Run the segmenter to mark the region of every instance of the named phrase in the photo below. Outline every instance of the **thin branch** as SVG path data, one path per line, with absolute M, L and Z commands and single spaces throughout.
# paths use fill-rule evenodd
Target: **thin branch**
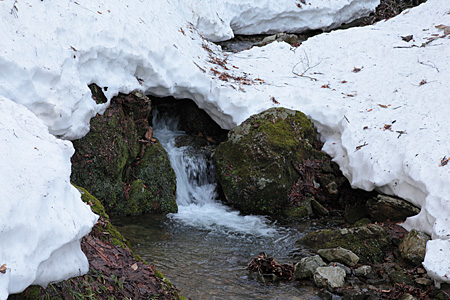
M 304 57 L 300 59 L 300 61 L 294 65 L 291 72 L 296 76 L 308 78 L 314 81 L 318 81 L 318 79 L 310 76 L 305 75 L 306 72 L 314 68 L 319 65 L 322 61 L 322 60 L 317 63 L 313 65 L 311 65 L 310 57 L 304 50 Z M 301 63 L 302 63 L 304 70 L 301 74 L 295 71 L 295 68 Z

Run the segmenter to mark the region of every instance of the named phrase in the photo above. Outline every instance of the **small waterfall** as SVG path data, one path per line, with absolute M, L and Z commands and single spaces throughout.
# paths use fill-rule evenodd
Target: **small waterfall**
M 274 235 L 276 231 L 266 218 L 259 216 L 243 216 L 237 211 L 221 203 L 216 192 L 216 186 L 213 166 L 210 158 L 204 153 L 196 151 L 191 146 L 175 147 L 175 138 L 186 134 L 178 129 L 179 122 L 177 118 L 161 114 L 154 110 L 153 124 L 154 132 L 154 136 L 158 138 L 164 148 L 168 153 L 172 167 L 176 174 L 177 187 L 176 198 L 178 206 L 178 213 L 169 215 L 173 220 L 179 221 L 187 225 L 209 230 L 229 233 L 248 234 L 260 236 L 269 236 Z

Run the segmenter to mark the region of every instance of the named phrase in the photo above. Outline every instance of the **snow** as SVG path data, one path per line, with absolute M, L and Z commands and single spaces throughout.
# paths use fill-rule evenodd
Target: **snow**
M 303 111 L 314 121 L 325 143 L 324 150 L 331 155 L 354 187 L 397 195 L 421 207 L 421 213 L 403 223 L 407 229 L 415 228 L 431 235 L 424 264 L 430 275 L 437 281 L 449 282 L 450 262 L 441 252 L 450 249 L 449 194 L 450 164 L 444 166 L 450 145 L 446 138 L 450 69 L 449 34 L 435 25 L 450 25 L 450 3 L 446 0 L 431 0 L 392 19 L 372 26 L 335 31 L 319 35 L 294 48 L 285 43 L 276 43 L 235 54 L 225 53 L 217 46 L 203 38 L 202 34 L 212 40 L 222 40 L 239 33 L 271 32 L 334 27 L 343 22 L 349 22 L 374 8 L 379 1 L 348 0 L 310 1 L 300 9 L 296 4 L 301 1 L 197 1 L 191 0 L 135 1 L 131 3 L 116 0 L 4 1 L 0 2 L 0 29 L 2 36 L 0 51 L 1 138 L 2 192 L 2 207 L 11 207 L 13 211 L 0 220 L 0 229 L 9 228 L 14 235 L 0 233 L 0 265 L 6 262 L 8 269 L 0 282 L 0 300 L 10 293 L 19 292 L 31 283 L 44 284 L 86 271 L 86 260 L 79 250 L 79 240 L 95 222 L 95 218 L 81 202 L 79 194 L 69 183 L 71 143 L 53 138 L 44 129 L 43 123 L 54 136 L 68 140 L 80 138 L 88 132 L 90 119 L 98 113 L 102 113 L 109 103 L 96 105 L 87 86 L 94 82 L 103 87 L 108 100 L 119 92 L 126 93 L 138 88 L 152 95 L 192 99 L 222 127 L 230 129 L 254 114 L 274 106 L 282 106 Z M 411 34 L 415 38 L 408 43 L 401 39 Z M 28 204 L 17 207 L 19 200 Z
M 320 29 L 325 30 L 338 27 L 344 23 L 348 23 L 369 14 L 381 2 L 377 0 L 351 0 L 337 1 L 333 0 L 307 1 L 280 0 L 276 1 L 266 0 L 257 1 L 251 0 L 230 1 L 216 0 L 186 1 L 191 11 L 193 24 L 209 41 L 221 41 L 233 38 L 235 34 L 247 35 L 262 34 L 273 34 L 281 32 L 301 32 Z
M 91 230 L 97 219 L 88 206 L 81 201 L 80 194 L 70 183 L 70 158 L 74 151 L 72 143 L 58 139 L 48 133 L 48 129 L 34 114 L 24 107 L 0 95 L 0 151 L 1 163 L 0 184 L 1 196 L 0 249 L 0 265 L 6 264 L 6 274 L 0 273 L 0 299 L 6 299 L 9 293 L 20 292 L 31 284 L 46 285 L 50 282 L 78 275 L 88 271 L 88 262 L 80 247 L 80 239 Z

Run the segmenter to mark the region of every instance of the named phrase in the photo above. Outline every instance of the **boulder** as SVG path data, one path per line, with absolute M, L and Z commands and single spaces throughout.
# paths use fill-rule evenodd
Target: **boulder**
M 381 226 L 374 224 L 370 224 L 365 226 L 340 229 L 324 229 L 313 232 L 300 239 L 298 242 L 309 247 L 316 251 L 319 249 L 328 248 L 335 248 L 340 247 L 351 250 L 354 253 L 359 257 L 361 263 L 380 263 L 384 261 L 385 254 L 392 246 L 390 236 Z
M 252 213 L 273 215 L 279 213 L 288 203 L 288 195 L 291 187 L 299 176 L 293 165 L 308 159 L 325 158 L 325 154 L 314 147 L 317 141 L 317 134 L 312 123 L 303 113 L 283 108 L 272 108 L 257 115 L 254 115 L 229 132 L 227 141 L 220 144 L 217 149 L 214 156 L 214 163 L 216 167 L 217 179 L 223 190 L 225 200 L 245 213 Z
M 72 158 L 72 169 L 71 180 L 75 185 L 83 186 L 98 197 L 110 215 L 136 215 L 144 213 L 163 213 L 176 212 L 177 208 L 175 196 L 176 179 L 167 154 L 157 140 L 152 137 L 152 131 L 148 121 L 151 109 L 151 104 L 149 99 L 137 90 L 128 95 L 120 95 L 112 99 L 111 104 L 103 115 L 99 115 L 91 120 L 91 128 L 89 133 L 81 139 L 73 141 L 76 152 Z M 90 85 L 94 99 L 100 99 L 104 96 L 98 86 Z
M 366 204 L 372 220 L 381 222 L 385 221 L 389 219 L 392 221 L 404 221 L 408 217 L 418 214 L 421 210 L 405 200 L 391 197 L 383 195 L 379 195 L 375 198 L 369 199 Z
M 298 36 L 294 34 L 283 33 L 279 33 L 277 34 L 268 36 L 263 39 L 257 46 L 263 46 L 271 43 L 275 41 L 280 42 L 285 42 L 292 45 L 298 44 L 299 42 Z
M 324 249 L 320 249 L 317 251 L 320 256 L 330 262 L 339 262 L 351 267 L 355 266 L 358 262 L 359 261 L 359 257 L 351 251 L 344 248 L 338 247 L 336 248 Z
M 343 287 L 345 282 L 346 273 L 342 268 L 329 266 L 327 267 L 318 267 L 314 274 L 314 280 L 315 284 L 319 287 L 325 287 L 327 290 L 332 291 L 337 288 Z
M 294 267 L 294 279 L 296 280 L 308 278 L 312 278 L 317 268 L 320 267 L 326 266 L 325 262 L 322 259 L 319 255 L 314 255 L 316 256 L 306 257 L 302 258 Z
M 406 260 L 414 265 L 420 265 L 424 261 L 426 250 L 426 244 L 430 237 L 426 234 L 422 232 L 417 231 L 413 229 L 406 235 L 402 241 L 399 246 L 399 250 L 402 258 Z
M 360 267 L 355 269 L 355 275 L 359 277 L 365 277 L 367 278 L 372 277 L 373 272 L 372 267 L 367 265 L 364 265 Z

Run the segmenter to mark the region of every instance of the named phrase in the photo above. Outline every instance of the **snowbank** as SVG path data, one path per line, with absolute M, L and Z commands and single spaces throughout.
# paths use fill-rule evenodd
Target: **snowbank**
M 342 1 L 328 0 L 315 1 L 285 0 L 274 1 L 270 0 L 262 0 L 258 1 L 250 0 L 231 1 L 215 0 L 186 1 L 192 13 L 192 21 L 201 33 L 208 39 L 212 41 L 221 41 L 233 38 L 235 34 L 247 35 L 262 34 L 269 34 L 283 32 L 299 33 L 304 31 L 321 29 L 326 30 L 338 27 L 344 23 L 348 23 L 361 17 L 366 16 L 376 8 L 380 2 L 379 0 L 346 0 Z
M 46 126 L 32 113 L 24 107 L 0 96 L 0 197 L 1 205 L 0 232 L 0 265 L 6 264 L 7 269 L 5 274 L 0 273 L 0 299 L 6 299 L 9 293 L 21 292 L 30 284 L 46 285 L 52 281 L 64 279 L 87 272 L 89 263 L 80 248 L 80 239 L 89 232 L 97 219 L 88 206 L 82 202 L 80 194 L 70 183 L 70 158 L 74 151 L 71 143 L 59 140 L 49 134 Z
M 406 221 L 405 226 L 430 233 L 434 240 L 430 242 L 424 266 L 436 280 L 448 281 L 446 275 L 450 273 L 450 260 L 440 256 L 440 249 L 449 248 L 450 225 L 447 216 L 450 212 L 449 194 L 450 165 L 445 165 L 449 143 L 446 138 L 445 121 L 450 112 L 448 105 L 450 64 L 449 39 L 442 28 L 435 27 L 441 24 L 450 25 L 450 3 L 446 0 L 432 0 L 393 19 L 373 26 L 333 32 L 312 38 L 296 49 L 284 43 L 276 43 L 235 54 L 224 54 L 220 48 L 202 38 L 196 26 L 210 37 L 218 40 L 232 35 L 230 29 L 253 34 L 259 25 L 262 32 L 294 31 L 317 22 L 317 28 L 327 27 L 359 17 L 361 7 L 368 11 L 376 5 L 376 1 L 311 1 L 311 6 L 297 7 L 293 0 L 286 9 L 283 2 L 219 1 L 216 8 L 205 1 L 174 0 L 125 3 L 117 0 L 78 1 L 64 0 L 58 2 L 5 0 L 0 2 L 0 31 L 3 37 L 0 52 L 0 94 L 27 107 L 47 125 L 52 134 L 68 139 L 79 138 L 88 132 L 90 118 L 104 110 L 106 105 L 97 105 L 91 99 L 88 84 L 94 82 L 103 87 L 108 99 L 120 92 L 127 93 L 137 88 L 154 95 L 192 99 L 224 128 L 232 128 L 253 114 L 274 106 L 283 106 L 304 111 L 313 119 L 326 143 L 324 149 L 334 157 L 353 186 L 369 190 L 376 189 L 402 197 L 421 207 L 421 214 Z M 248 23 L 249 15 L 262 10 L 256 3 L 265 3 L 265 17 L 255 18 L 256 28 Z M 303 24 L 290 22 L 296 18 L 307 20 Z M 414 35 L 411 42 L 401 40 L 406 35 Z M 427 44 L 429 38 L 438 38 Z

